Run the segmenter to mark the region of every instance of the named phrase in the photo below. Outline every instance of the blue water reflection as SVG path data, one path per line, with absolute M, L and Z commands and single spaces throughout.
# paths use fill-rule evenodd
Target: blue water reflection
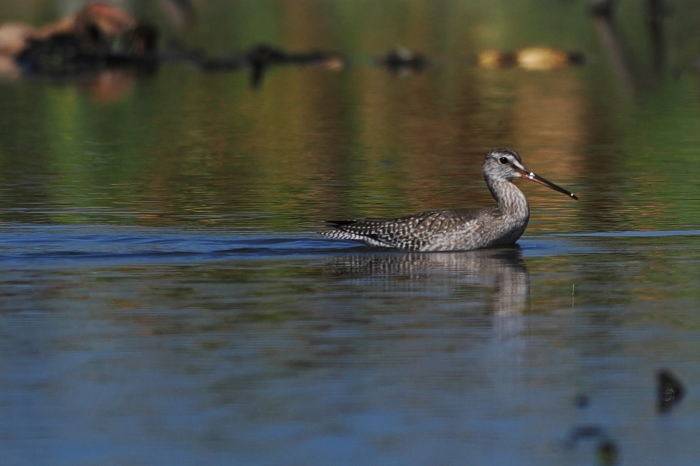
M 493 464 L 589 463 L 597 455 L 591 441 L 572 449 L 565 443 L 571 429 L 584 423 L 608 429 L 628 461 L 669 458 L 681 465 L 694 457 L 695 402 L 690 398 L 668 419 L 660 419 L 655 412 L 653 374 L 658 367 L 670 365 L 694 388 L 698 294 L 679 273 L 697 262 L 698 248 L 689 244 L 677 255 L 678 236 L 662 236 L 655 246 L 668 265 L 665 288 L 652 276 L 656 252 L 648 250 L 649 235 L 525 237 L 521 247 L 457 253 L 410 254 L 381 251 L 299 235 L 292 238 L 250 237 L 231 239 L 194 232 L 158 234 L 157 230 L 41 228 L 5 229 L 2 314 L 3 418 L 17 420 L 4 428 L 3 445 L 15 464 L 39 463 L 210 462 L 216 463 L 401 462 L 416 464 L 466 457 Z M 581 394 L 590 398 L 590 405 L 581 409 L 574 401 Z

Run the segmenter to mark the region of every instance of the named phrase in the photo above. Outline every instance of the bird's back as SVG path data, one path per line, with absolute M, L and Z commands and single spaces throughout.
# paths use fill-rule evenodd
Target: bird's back
M 458 210 L 438 210 L 392 219 L 370 218 L 328 222 L 335 230 L 324 231 L 320 234 L 329 238 L 359 241 L 375 246 L 422 251 L 467 250 L 508 242 L 515 242 L 520 235 L 515 236 L 512 232 L 502 233 L 502 216 L 496 206 L 477 210 L 462 209 Z M 505 241 L 499 241 L 504 235 L 508 236 Z

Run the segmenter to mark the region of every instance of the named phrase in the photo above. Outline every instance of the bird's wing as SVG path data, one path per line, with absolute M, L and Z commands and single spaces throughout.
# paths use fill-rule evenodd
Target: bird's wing
M 364 218 L 352 220 L 328 221 L 329 224 L 339 230 L 321 233 L 325 236 L 340 239 L 347 239 L 366 242 L 371 245 L 415 250 L 421 249 L 436 236 L 463 229 L 476 218 L 476 211 L 470 210 L 447 210 L 443 211 L 429 211 L 417 214 L 392 219 L 372 218 Z

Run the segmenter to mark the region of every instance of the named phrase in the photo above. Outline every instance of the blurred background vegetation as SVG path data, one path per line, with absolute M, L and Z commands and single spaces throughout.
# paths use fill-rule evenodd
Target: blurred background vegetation
M 660 38 L 652 35 L 643 0 L 620 1 L 614 23 L 603 24 L 588 14 L 589 2 L 572 0 L 437 0 L 191 1 L 196 15 L 186 20 L 178 16 L 177 2 L 151 0 L 116 3 L 139 19 L 159 27 L 163 52 L 174 38 L 218 58 L 265 42 L 291 51 L 328 50 L 344 54 L 352 65 L 338 71 L 309 67 L 271 68 L 260 88 L 251 88 L 248 71 L 206 73 L 190 63 L 166 63 L 149 76 L 106 75 L 96 79 L 56 81 L 27 76 L 0 80 L 0 220 L 11 222 L 126 224 L 210 228 L 239 232 L 306 231 L 319 228 L 323 218 L 372 215 L 392 216 L 432 208 L 476 207 L 491 202 L 479 173 L 484 152 L 497 145 L 518 149 L 530 169 L 580 194 L 580 204 L 522 182 L 535 211 L 528 233 L 699 228 L 700 200 L 696 167 L 700 103 L 696 62 L 700 45 L 700 5 L 690 0 L 668 1 Z M 553 70 L 483 69 L 473 63 L 474 55 L 484 50 L 515 51 L 533 45 L 585 53 L 586 65 Z M 75 11 L 85 2 L 73 1 L 0 1 L 1 20 L 43 25 Z M 373 64 L 373 58 L 399 46 L 426 54 L 433 64 L 422 72 L 400 78 Z

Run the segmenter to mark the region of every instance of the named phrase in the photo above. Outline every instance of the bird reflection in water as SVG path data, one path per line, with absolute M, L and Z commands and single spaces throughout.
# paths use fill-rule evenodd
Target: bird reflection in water
M 384 252 L 340 255 L 333 257 L 327 268 L 328 274 L 336 274 L 346 278 L 356 278 L 380 284 L 391 291 L 420 291 L 436 287 L 464 287 L 493 288 L 494 292 L 491 299 L 485 301 L 486 311 L 496 317 L 502 317 L 520 314 L 526 309 L 529 295 L 529 277 L 519 246 L 506 247 L 456 252 L 418 253 Z

